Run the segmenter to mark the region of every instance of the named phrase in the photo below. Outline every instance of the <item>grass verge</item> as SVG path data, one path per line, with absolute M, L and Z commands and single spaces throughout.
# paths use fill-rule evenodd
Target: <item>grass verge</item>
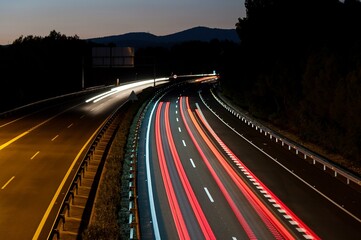
M 82 239 L 87 240 L 129 239 L 130 228 L 129 221 L 129 176 L 132 158 L 134 160 L 134 145 L 136 125 L 146 105 L 147 101 L 154 93 L 154 89 L 147 89 L 138 95 L 138 100 L 133 102 L 128 102 L 122 109 L 123 118 L 121 118 L 118 129 L 106 159 L 93 207 L 92 214 L 88 228 L 82 234 Z

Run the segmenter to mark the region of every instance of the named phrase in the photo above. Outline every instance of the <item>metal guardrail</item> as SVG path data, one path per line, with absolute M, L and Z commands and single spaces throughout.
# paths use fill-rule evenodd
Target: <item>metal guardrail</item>
M 57 216 L 48 235 L 48 239 L 54 239 L 54 237 L 61 239 L 59 226 L 64 226 L 66 219 L 65 215 L 70 211 L 71 203 L 74 199 L 75 194 L 77 194 L 79 186 L 81 186 L 82 179 L 89 164 L 94 158 L 94 154 L 97 147 L 99 143 L 102 139 L 104 135 L 105 135 L 112 124 L 116 124 L 116 118 L 120 117 L 120 108 L 128 102 L 126 101 L 114 111 L 112 115 L 108 118 L 104 124 L 100 129 L 89 146 L 84 158 L 80 163 L 76 172 L 67 190 L 60 207 L 57 213 Z
M 132 240 L 139 239 L 140 232 L 139 223 L 139 218 L 137 198 L 137 192 L 136 185 L 137 177 L 136 179 L 137 169 L 138 142 L 140 131 L 141 123 L 144 117 L 146 110 L 146 108 L 142 110 L 142 111 L 136 123 L 136 127 L 132 126 L 131 133 L 131 137 L 128 141 L 132 141 L 131 151 L 126 154 L 130 155 L 131 161 L 130 159 L 129 180 L 129 195 L 128 193 L 129 199 L 129 227 L 130 225 L 129 239 Z
M 137 152 L 140 130 L 141 126 L 145 116 L 151 104 L 153 104 L 156 98 L 158 98 L 163 94 L 170 89 L 184 83 L 179 82 L 166 86 L 168 87 L 160 88 L 157 92 L 156 91 L 151 99 L 150 98 L 141 113 L 136 124 L 132 138 L 132 144 L 131 160 L 130 162 L 131 166 L 129 170 L 129 220 L 130 231 L 129 236 L 129 240 L 134 240 L 141 239 L 140 233 L 139 218 L 137 199 L 136 183 L 138 151 Z
M 97 146 L 108 129 L 109 127 L 119 115 L 119 111 L 122 106 L 128 102 L 126 102 L 118 108 L 108 119 L 104 125 L 99 131 L 91 144 L 90 144 L 85 156 L 79 165 L 79 166 L 68 189 L 59 209 L 56 219 L 53 224 L 51 232 L 49 234 L 48 239 L 53 239 L 55 236 L 57 240 L 61 238 L 61 232 L 59 227 L 64 226 L 66 219 L 66 213 L 70 211 L 71 204 L 78 189 L 81 184 L 82 178 L 87 167 L 92 159 Z M 130 230 L 129 235 L 129 239 L 139 239 L 140 232 L 138 214 L 136 185 L 137 143 L 139 136 L 139 130 L 143 119 L 147 109 L 153 100 L 155 98 L 170 87 L 170 86 L 162 88 L 156 92 L 151 100 L 149 100 L 147 105 L 141 114 L 134 131 L 133 142 L 131 153 L 130 152 L 131 157 L 129 173 L 129 192 L 128 196 L 129 200 L 129 224 Z M 173 86 L 178 84 L 174 84 Z
M 331 174 L 338 179 L 350 186 L 358 190 L 361 190 L 361 178 L 337 165 L 331 162 L 325 158 L 290 140 L 282 136 L 253 119 L 248 116 L 241 111 L 238 111 L 236 107 L 231 103 L 223 99 L 218 98 L 215 93 L 211 90 L 212 95 L 218 102 L 222 106 L 246 124 L 250 126 L 261 133 L 278 143 L 292 151 L 297 155 L 301 155 L 304 160 L 308 161 L 314 165 L 317 165 L 325 171 Z
M 70 93 L 62 95 L 56 96 L 49 98 L 41 100 L 26 104 L 27 105 L 20 106 L 13 109 L 2 112 L 0 112 L 0 117 L 9 115 L 22 110 L 25 109 L 38 106 L 41 104 L 46 104 L 52 101 L 58 100 L 59 99 L 63 99 L 67 97 L 72 97 L 78 95 L 85 94 L 90 92 L 97 91 L 105 89 L 107 89 L 113 86 L 114 85 L 110 85 L 108 86 L 97 86 L 89 88 L 87 88 L 81 91 Z

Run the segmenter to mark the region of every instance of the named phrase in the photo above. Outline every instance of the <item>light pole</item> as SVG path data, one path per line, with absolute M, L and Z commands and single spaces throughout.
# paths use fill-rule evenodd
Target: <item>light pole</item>
M 153 70 L 154 84 L 154 89 L 156 85 L 156 61 L 154 56 L 153 58 Z

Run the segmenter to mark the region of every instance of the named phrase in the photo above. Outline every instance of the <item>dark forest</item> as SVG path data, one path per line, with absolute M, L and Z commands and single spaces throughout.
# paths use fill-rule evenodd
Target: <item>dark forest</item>
M 312 142 L 322 147 L 332 154 L 340 154 L 350 160 L 351 163 L 360 163 L 361 154 L 361 38 L 358 32 L 361 21 L 361 5 L 359 1 L 353 0 L 341 2 L 337 0 L 246 0 L 245 4 L 247 12 L 246 17 L 237 19 L 236 29 L 241 41 L 233 60 L 226 64 L 222 84 L 224 93 L 240 106 L 259 118 L 269 121 L 283 129 L 293 132 L 304 140 Z

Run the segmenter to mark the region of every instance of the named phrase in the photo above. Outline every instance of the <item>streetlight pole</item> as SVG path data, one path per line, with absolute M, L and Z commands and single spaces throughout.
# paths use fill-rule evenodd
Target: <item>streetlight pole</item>
M 155 56 L 153 59 L 153 70 L 154 84 L 154 89 L 156 85 L 156 65 Z
M 85 87 L 84 72 L 84 56 L 82 56 L 82 89 L 83 91 Z

